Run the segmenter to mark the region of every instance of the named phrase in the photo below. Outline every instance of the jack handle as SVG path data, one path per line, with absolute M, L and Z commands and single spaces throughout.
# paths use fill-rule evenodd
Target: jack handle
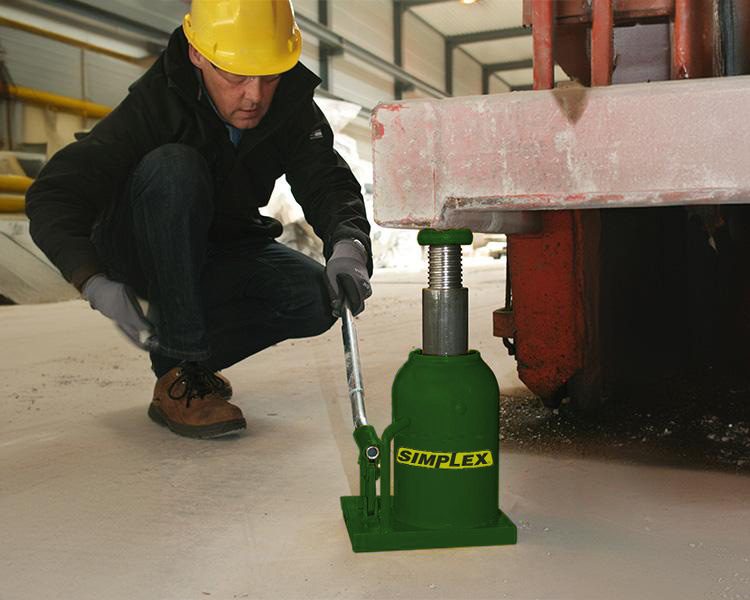
M 348 391 L 352 408 L 354 431 L 354 438 L 360 451 L 358 461 L 360 468 L 360 495 L 365 498 L 364 506 L 365 514 L 371 516 L 375 514 L 376 508 L 376 482 L 380 474 L 378 462 L 381 452 L 381 442 L 374 428 L 367 423 L 364 394 L 359 355 L 357 331 L 348 301 L 344 299 L 342 306 L 342 332 L 348 383 Z
M 352 407 L 355 430 L 353 435 L 359 449 L 360 483 L 360 494 L 363 498 L 364 517 L 375 517 L 377 510 L 377 496 L 376 483 L 381 474 L 382 466 L 380 520 L 385 527 L 391 526 L 390 464 L 391 458 L 390 445 L 395 435 L 410 424 L 410 418 L 402 418 L 388 426 L 383 433 L 382 441 L 378 436 L 374 428 L 367 423 L 360 367 L 357 335 L 350 309 L 345 299 L 343 306 L 342 321 L 342 329 L 347 369 L 349 391 Z
M 372 430 L 371 443 L 364 451 L 366 458 L 372 461 L 376 461 L 380 455 L 380 441 L 375 432 L 367 423 L 363 383 L 362 379 L 356 326 L 347 300 L 344 299 L 342 309 L 342 332 L 348 383 L 348 391 L 351 403 L 355 432 L 363 427 L 368 427 Z

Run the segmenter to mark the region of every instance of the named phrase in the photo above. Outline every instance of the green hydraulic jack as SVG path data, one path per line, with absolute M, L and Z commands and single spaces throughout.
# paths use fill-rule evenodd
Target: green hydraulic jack
M 423 290 L 423 349 L 413 350 L 397 374 L 392 387 L 392 422 L 384 431 L 381 439 L 366 419 L 356 332 L 350 311 L 345 308 L 342 327 L 355 430 L 354 437 L 359 449 L 360 495 L 340 498 L 343 514 L 354 552 L 513 544 L 517 541 L 516 525 L 498 508 L 499 496 L 499 391 L 495 376 L 476 350 L 468 350 L 468 290 L 462 286 L 461 246 L 472 242 L 472 232 L 462 229 L 440 231 L 427 229 L 419 232 L 418 243 L 429 246 L 429 287 Z M 393 445 L 394 491 L 391 495 L 391 441 Z M 378 478 L 380 482 L 380 495 L 375 491 Z

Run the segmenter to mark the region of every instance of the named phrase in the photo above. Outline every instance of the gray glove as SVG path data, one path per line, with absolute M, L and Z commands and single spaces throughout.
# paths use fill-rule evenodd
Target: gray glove
M 82 294 L 92 307 L 114 321 L 120 330 L 138 347 L 144 350 L 153 351 L 158 348 L 158 343 L 153 326 L 145 317 L 132 289 L 123 283 L 110 280 L 102 274 L 96 274 L 88 279 L 82 288 Z
M 333 252 L 326 265 L 326 278 L 334 316 L 340 317 L 343 299 L 346 298 L 353 315 L 363 312 L 365 299 L 371 296 L 372 292 L 367 269 L 367 253 L 362 243 L 357 240 L 340 240 L 335 244 Z

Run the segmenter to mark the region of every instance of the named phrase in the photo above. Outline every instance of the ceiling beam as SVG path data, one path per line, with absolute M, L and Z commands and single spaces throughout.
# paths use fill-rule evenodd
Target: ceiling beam
M 320 43 L 325 43 L 335 48 L 340 48 L 347 54 L 355 57 L 389 75 L 404 86 L 411 86 L 422 91 L 435 98 L 443 98 L 447 96 L 446 92 L 437 88 L 415 76 L 407 72 L 402 68 L 372 52 L 354 43 L 314 20 L 298 13 L 295 18 L 302 31 L 317 37 Z
M 526 84 L 520 85 L 510 86 L 510 91 L 529 91 L 534 89 L 533 83 L 529 83 L 531 84 Z
M 29 8 L 35 12 L 39 11 L 53 13 L 57 18 L 62 17 L 95 29 L 101 31 L 113 32 L 118 38 L 133 39 L 150 44 L 160 50 L 165 47 L 169 39 L 171 31 L 166 31 L 148 24 L 133 20 L 127 17 L 109 12 L 77 0 L 29 0 L 21 3 L 21 8 L 26 8 L 23 4 L 31 4 Z
M 487 64 L 482 66 L 490 73 L 502 71 L 507 71 L 532 68 L 533 66 L 533 59 L 523 59 L 525 60 L 520 60 Z
M 530 36 L 531 34 L 531 28 L 521 27 L 514 27 L 512 28 L 506 28 L 446 36 L 446 41 L 456 46 L 460 45 L 487 41 Z
M 450 1 L 457 1 L 455 0 L 400 0 L 404 6 L 405 9 L 408 9 L 414 6 L 418 6 L 423 5 L 438 3 Z

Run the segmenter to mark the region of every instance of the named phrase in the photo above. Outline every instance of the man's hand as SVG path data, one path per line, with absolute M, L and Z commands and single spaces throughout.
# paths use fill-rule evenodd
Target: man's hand
M 343 299 L 346 298 L 353 315 L 363 312 L 365 299 L 371 296 L 372 292 L 367 270 L 367 253 L 363 245 L 358 240 L 340 240 L 335 245 L 332 254 L 327 263 L 325 271 L 334 316 L 340 317 Z
M 138 347 L 144 350 L 153 351 L 158 348 L 158 343 L 153 326 L 145 317 L 134 293 L 131 288 L 122 283 L 110 280 L 102 274 L 96 274 L 87 280 L 83 287 L 82 292 L 85 299 L 89 301 L 92 308 L 97 310 L 114 321 L 121 331 Z

